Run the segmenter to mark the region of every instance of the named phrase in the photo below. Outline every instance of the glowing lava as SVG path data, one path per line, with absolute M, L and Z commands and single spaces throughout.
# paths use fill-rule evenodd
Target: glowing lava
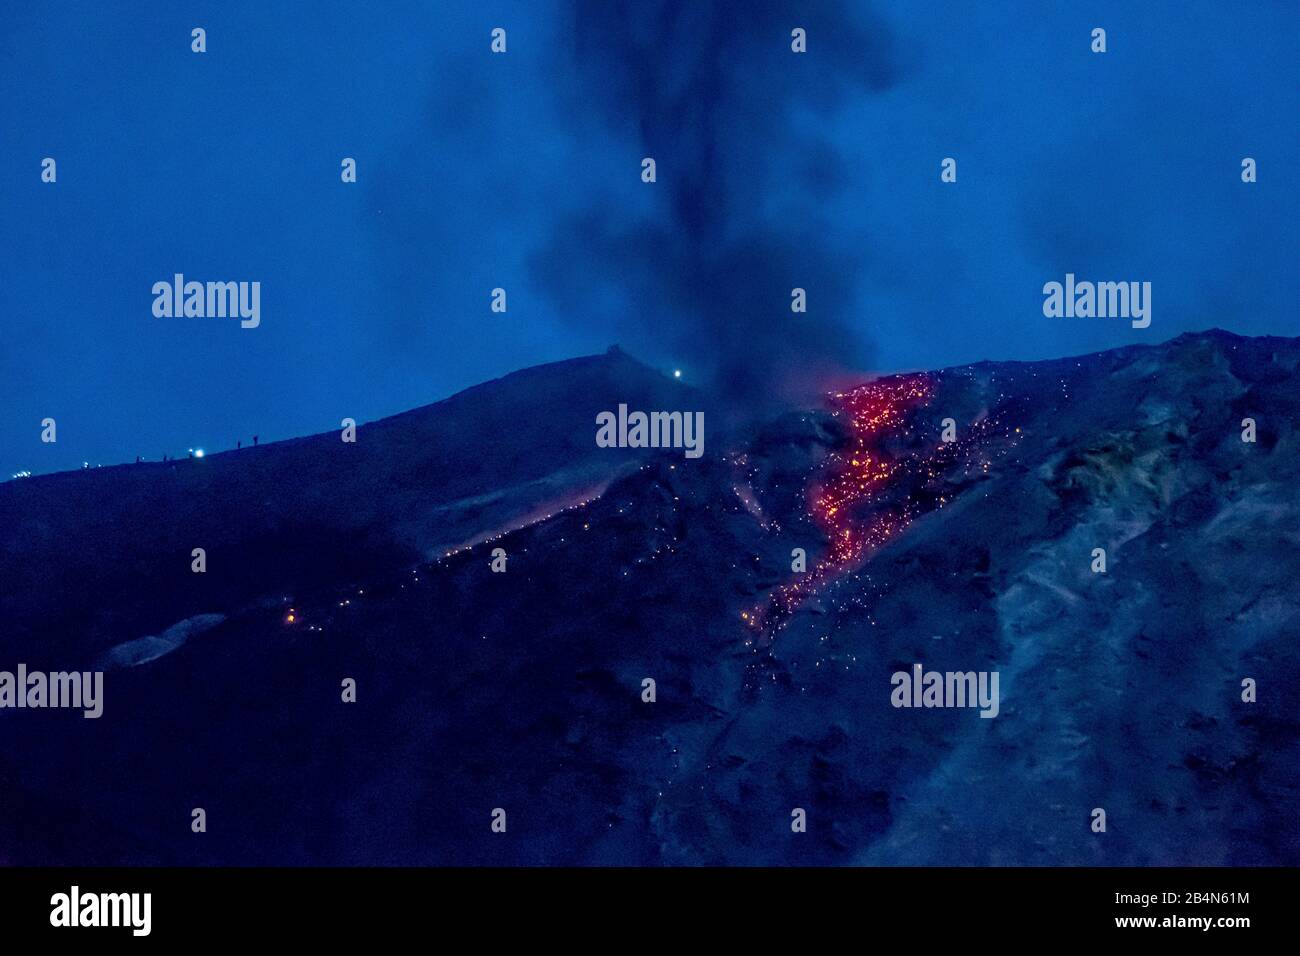
M 1009 454 L 1023 437 L 1020 429 L 1005 422 L 1012 406 L 1001 405 L 997 414 L 982 414 L 962 427 L 960 438 L 948 441 L 915 441 L 909 412 L 932 401 L 939 379 L 935 373 L 898 376 L 830 395 L 833 416 L 846 419 L 850 437 L 846 448 L 832 453 L 820 479 L 810 487 L 809 515 L 828 540 L 828 552 L 805 572 L 771 592 L 768 602 L 740 615 L 749 626 L 769 634 L 780 628 L 800 605 L 841 575 L 857 572 L 876 550 L 893 540 L 920 515 L 945 506 L 962 487 L 989 477 L 992 460 Z
M 829 553 L 795 581 L 777 588 L 768 605 L 741 614 L 744 621 L 759 629 L 778 624 L 832 578 L 857 568 L 871 552 L 897 535 L 921 510 L 910 498 L 892 507 L 876 507 L 883 492 L 892 487 L 900 469 L 914 469 L 916 459 L 890 457 L 880 449 L 881 439 L 888 434 L 906 434 L 905 412 L 930 400 L 933 390 L 925 375 L 895 377 L 831 395 L 833 416 L 846 418 L 851 438 L 846 449 L 833 453 L 823 480 L 810 491 L 810 516 L 829 541 Z

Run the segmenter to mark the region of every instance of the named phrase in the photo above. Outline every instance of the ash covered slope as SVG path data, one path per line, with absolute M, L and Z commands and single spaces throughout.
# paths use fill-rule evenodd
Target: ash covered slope
M 807 548 L 810 568 L 830 554 L 825 527 L 807 516 L 808 484 L 843 459 L 854 437 L 843 416 L 801 411 L 768 423 L 735 449 L 712 439 L 702 460 L 605 449 L 610 468 L 633 468 L 592 502 L 435 563 L 373 573 L 344 588 L 327 576 L 293 589 L 294 623 L 279 606 L 209 606 L 227 619 L 162 658 L 107 674 L 105 716 L 93 722 L 55 712 L 0 713 L 0 778 L 18 810 L 0 830 L 0 855 L 14 862 L 187 863 L 1300 863 L 1294 815 L 1297 725 L 1283 704 L 1296 680 L 1300 555 L 1297 341 L 1211 334 L 1044 364 L 989 363 L 925 375 L 927 398 L 878 438 L 872 452 L 905 464 L 853 520 L 895 513 L 897 533 L 862 564 L 835 569 L 771 631 L 748 627 L 741 618 L 788 584 L 791 548 Z M 999 670 L 1002 713 L 983 720 L 972 710 L 907 710 L 890 707 L 890 675 L 918 661 L 933 670 Z M 957 420 L 960 450 L 937 455 L 941 419 Z M 189 833 L 189 810 L 208 810 L 209 833 Z M 1240 702 L 1240 678 L 1259 680 L 1259 703 Z M 488 547 L 509 552 L 506 574 L 489 571 Z M 357 679 L 358 703 L 339 702 L 341 678 Z M 807 809 L 808 833 L 790 833 L 791 808 Z M 1241 418 L 1259 421 L 1259 442 L 1241 443 Z M 1107 809 L 1108 833 L 1088 831 L 1092 808 Z M 1092 548 L 1107 548 L 1108 573 L 1090 572 Z M 495 807 L 509 812 L 508 834 L 489 832 Z M 655 678 L 657 702 L 641 702 L 643 678 Z
M 750 709 L 721 737 L 715 753 L 751 756 L 746 780 L 784 779 L 784 789 L 821 809 L 826 856 L 870 864 L 1153 864 L 1296 863 L 1300 836 L 1293 814 L 1300 764 L 1295 719 L 1287 705 L 1300 661 L 1300 452 L 1295 425 L 1300 407 L 1300 340 L 1242 338 L 1215 332 L 1065 361 L 1021 365 L 989 363 L 932 375 L 935 393 L 898 453 L 933 442 L 941 417 L 955 417 L 961 433 L 983 417 L 999 421 L 992 437 L 928 488 L 949 504 L 920 518 L 862 569 L 829 588 L 820 602 L 827 613 L 805 608 L 776 639 L 764 706 Z M 893 709 L 887 704 L 888 674 L 917 662 L 932 670 L 1000 670 L 1002 711 L 996 719 L 981 720 L 971 711 Z M 1099 806 L 1108 812 L 1108 833 L 1090 833 L 1090 812 Z M 1243 677 L 1260 682 L 1259 702 L 1241 702 Z M 1257 419 L 1259 442 L 1242 443 L 1241 421 Z M 1092 550 L 1106 548 L 1108 573 L 1091 573 Z M 727 799 L 706 787 L 702 801 Z
M 307 584 L 341 583 L 417 562 L 481 534 L 525 520 L 552 504 L 602 488 L 629 460 L 614 461 L 594 445 L 595 414 L 624 401 L 638 407 L 678 407 L 693 392 L 612 348 L 608 353 L 528 369 L 465 391 L 438 403 L 358 426 L 356 444 L 342 442 L 339 431 L 168 463 L 154 462 L 63 473 L 0 484 L 1 652 L 48 655 L 51 669 L 86 663 L 107 645 L 155 634 L 194 615 L 230 611 L 252 601 L 291 593 Z M 192 574 L 190 554 L 195 547 L 205 548 L 209 572 Z

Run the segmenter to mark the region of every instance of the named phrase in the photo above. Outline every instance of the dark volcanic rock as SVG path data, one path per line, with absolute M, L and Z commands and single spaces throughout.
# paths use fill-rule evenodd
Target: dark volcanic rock
M 877 506 L 913 502 L 917 516 L 893 541 L 835 579 L 769 634 L 746 627 L 740 616 L 790 578 L 790 549 L 805 547 L 811 567 L 828 545 L 807 511 L 808 485 L 848 441 L 843 424 L 823 410 L 794 411 L 735 439 L 710 434 L 703 459 L 593 448 L 594 414 L 623 400 L 643 408 L 697 408 L 701 400 L 618 354 L 533 370 L 363 429 L 357 447 L 340 451 L 336 434 L 191 462 L 55 476 L 0 485 L 6 661 L 68 669 L 201 614 L 216 614 L 162 656 L 120 651 L 99 721 L 60 711 L 0 711 L 0 784 L 15 810 L 0 823 L 0 857 L 12 863 L 446 863 L 1297 864 L 1300 832 L 1294 821 L 1300 738 L 1289 704 L 1300 667 L 1299 341 L 1212 334 L 1043 363 L 988 363 L 930 374 L 934 395 L 881 443 L 892 456 L 923 456 L 937 446 L 944 417 L 978 438 L 937 467 L 908 473 Z M 920 662 L 928 669 L 999 672 L 1001 713 L 891 707 L 891 674 Z M 206 580 L 191 581 L 187 553 L 211 540 Z M 529 523 L 537 509 L 587 498 L 586 488 L 604 489 L 589 502 Z M 190 833 L 190 808 L 207 809 L 208 833 Z M 508 810 L 508 834 L 489 831 L 494 807 Z M 488 569 L 492 547 L 509 554 L 505 575 Z M 1241 442 L 1243 417 L 1257 419 L 1259 442 Z M 1240 700 L 1244 677 L 1259 681 L 1258 703 Z M 340 702 L 342 678 L 357 680 L 357 703 Z M 791 833 L 793 808 L 807 810 L 808 833 Z M 1094 807 L 1107 810 L 1107 833 L 1089 831 Z M 487 535 L 495 539 L 443 557 L 446 547 Z M 1107 550 L 1107 573 L 1090 571 L 1096 547 Z M 641 702 L 644 677 L 656 680 L 656 703 Z

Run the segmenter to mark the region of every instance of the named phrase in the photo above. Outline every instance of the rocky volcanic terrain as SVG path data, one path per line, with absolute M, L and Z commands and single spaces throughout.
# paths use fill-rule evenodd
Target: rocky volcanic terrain
M 1300 864 L 1300 828 L 1295 821 L 1300 744 L 1293 692 L 1300 677 L 1300 340 L 1210 334 L 1040 363 L 991 363 L 877 380 L 753 425 L 725 428 L 707 398 L 617 352 L 528 370 L 360 429 L 354 446 L 327 434 L 192 460 L 97 469 L 0 483 L 0 669 L 105 670 L 103 717 L 58 710 L 0 710 L 0 861 L 18 864 Z M 595 415 L 623 402 L 636 409 L 707 410 L 705 454 L 595 447 Z M 890 675 L 918 663 L 931 670 L 999 672 L 1000 713 L 892 707 Z M 192 548 L 206 548 L 207 572 L 190 572 Z M 807 811 L 807 833 L 791 832 L 791 809 Z M 194 807 L 206 809 L 207 833 L 190 832 Z M 508 811 L 507 833 L 491 832 L 494 807 Z M 806 550 L 808 571 L 792 572 L 792 549 Z M 492 548 L 506 551 L 506 573 L 491 571 Z M 1242 419 L 1256 420 L 1257 442 L 1242 442 Z M 357 702 L 341 701 L 343 679 L 356 680 Z M 1256 680 L 1258 700 L 1242 701 L 1242 679 Z M 1091 830 L 1093 809 L 1106 810 L 1106 833 Z M 1093 572 L 1095 548 L 1106 549 L 1106 572 Z M 655 702 L 642 701 L 644 678 L 655 680 Z

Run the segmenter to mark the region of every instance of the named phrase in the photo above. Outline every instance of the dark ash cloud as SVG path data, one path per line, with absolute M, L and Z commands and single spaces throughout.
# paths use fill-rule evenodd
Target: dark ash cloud
M 804 391 L 837 370 L 866 368 L 870 346 L 854 329 L 856 284 L 869 251 L 834 234 L 831 206 L 851 171 L 832 139 L 817 132 L 818 124 L 851 99 L 888 91 L 900 81 L 898 44 L 885 24 L 852 3 L 641 2 L 629 5 L 579 0 L 571 5 L 571 48 L 559 74 L 568 80 L 565 105 L 577 123 L 595 123 L 593 135 L 626 142 L 628 185 L 593 189 L 588 205 L 562 215 L 559 226 L 531 259 L 531 276 L 575 322 L 587 323 L 598 310 L 610 333 L 634 351 L 682 361 L 703 372 L 734 408 L 759 407 L 775 397 Z M 806 288 L 810 307 L 805 315 L 789 311 L 792 287 Z M 656 158 L 657 183 L 639 182 L 641 157 Z M 809 53 L 790 52 L 792 28 L 807 29 Z

